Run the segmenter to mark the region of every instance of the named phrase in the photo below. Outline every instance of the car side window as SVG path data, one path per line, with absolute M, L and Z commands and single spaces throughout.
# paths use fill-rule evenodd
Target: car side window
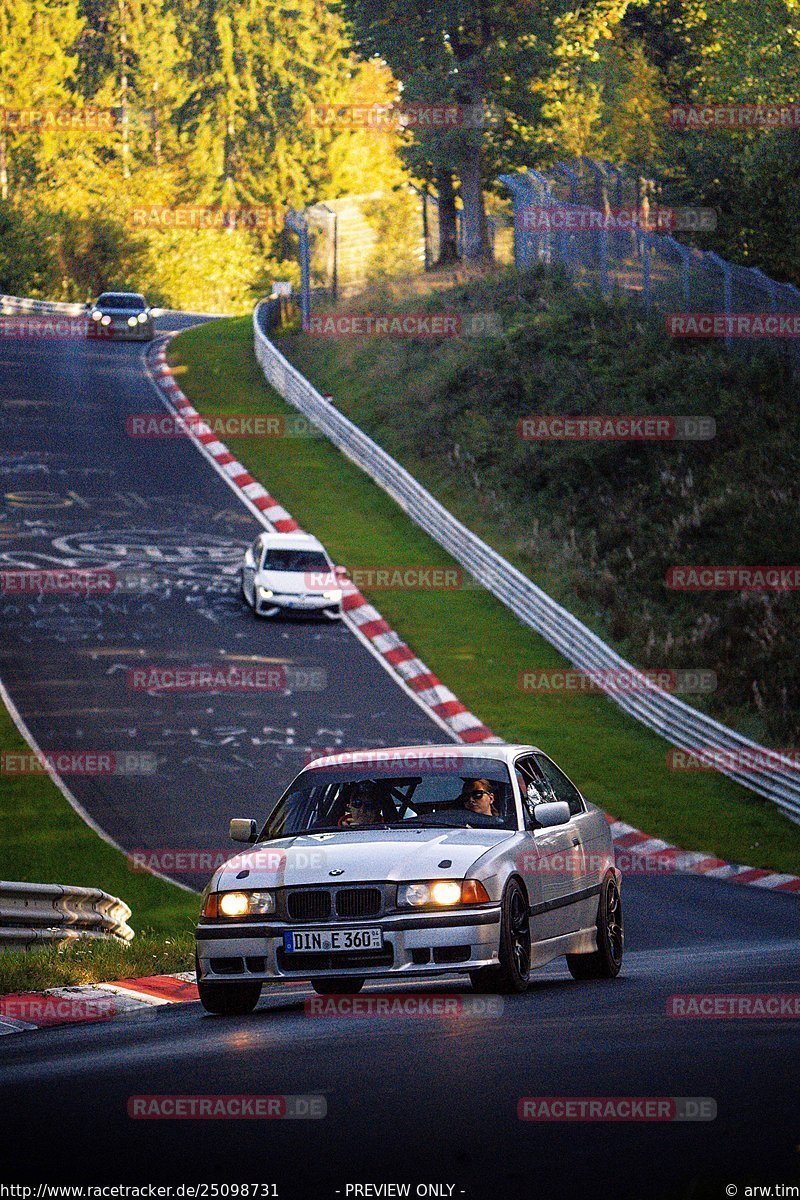
M 542 803 L 551 802 L 554 798 L 547 780 L 539 769 L 532 755 L 526 755 L 515 761 L 515 768 L 522 796 L 523 808 L 526 829 L 536 829 L 540 827 L 535 815 L 535 805 Z
M 585 811 L 584 802 L 579 791 L 553 762 L 543 754 L 536 754 L 536 761 L 551 787 L 556 800 L 568 802 L 571 816 L 577 815 Z

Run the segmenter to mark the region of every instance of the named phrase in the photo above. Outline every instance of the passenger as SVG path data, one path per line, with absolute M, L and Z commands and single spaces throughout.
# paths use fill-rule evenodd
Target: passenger
M 459 801 L 467 811 L 486 816 L 497 816 L 494 786 L 488 779 L 465 780 Z

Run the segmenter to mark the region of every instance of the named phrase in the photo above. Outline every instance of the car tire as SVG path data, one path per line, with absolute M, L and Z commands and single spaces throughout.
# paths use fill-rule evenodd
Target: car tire
M 620 891 L 617 879 L 613 873 L 609 873 L 604 880 L 601 889 L 597 920 L 597 951 L 586 954 L 568 954 L 566 958 L 568 967 L 573 978 L 577 980 L 606 979 L 617 978 L 621 969 L 624 950 L 624 924 Z
M 343 977 L 337 978 L 326 978 L 311 979 L 311 986 L 318 995 L 333 995 L 356 994 L 361 991 L 365 983 L 365 978 L 347 978 Z
M 197 984 L 200 1001 L 206 1011 L 215 1015 L 234 1016 L 247 1015 L 255 1009 L 261 994 L 262 986 L 260 982 L 232 983 L 228 982 L 206 981 L 198 978 Z
M 529 980 L 531 949 L 530 916 L 528 899 L 524 888 L 518 880 L 512 879 L 506 887 L 502 903 L 499 957 L 499 966 L 481 968 L 470 973 L 473 990 L 480 993 L 521 994 L 527 990 Z

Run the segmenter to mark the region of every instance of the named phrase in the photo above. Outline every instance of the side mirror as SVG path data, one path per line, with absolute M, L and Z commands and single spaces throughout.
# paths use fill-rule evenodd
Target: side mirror
M 258 832 L 256 820 L 250 819 L 231 819 L 229 829 L 229 835 L 231 840 L 237 842 L 251 844 L 257 840 Z
M 571 815 L 568 803 L 563 801 L 556 801 L 537 804 L 534 809 L 534 816 L 541 827 L 547 828 L 562 825 L 568 823 Z
M 341 564 L 334 567 L 334 572 L 338 581 L 343 581 L 349 579 L 349 574 L 347 568 Z

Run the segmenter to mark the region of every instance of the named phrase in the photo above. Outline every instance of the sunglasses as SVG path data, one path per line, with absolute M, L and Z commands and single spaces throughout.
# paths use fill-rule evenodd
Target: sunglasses
M 494 793 L 484 790 L 476 790 L 468 793 L 468 799 L 478 799 L 484 796 L 490 796 Z

